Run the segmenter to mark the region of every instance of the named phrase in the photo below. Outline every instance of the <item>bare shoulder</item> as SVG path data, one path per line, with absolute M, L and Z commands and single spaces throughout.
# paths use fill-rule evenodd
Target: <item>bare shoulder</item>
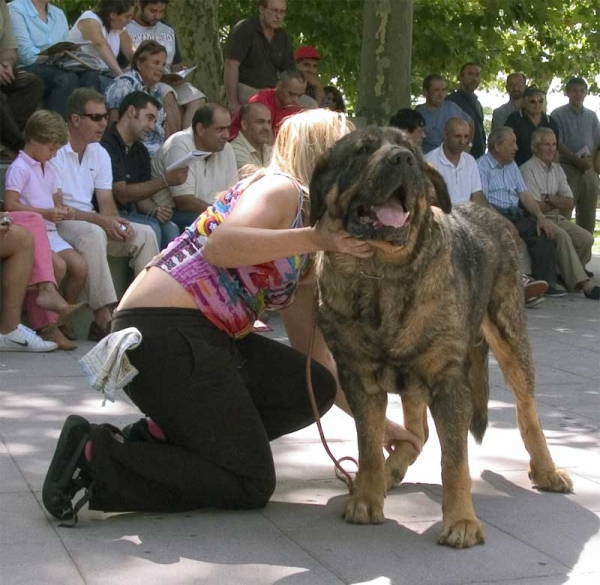
M 297 212 L 299 193 L 297 185 L 290 179 L 281 175 L 266 175 L 249 186 L 240 198 L 228 219 L 232 223 L 240 222 L 246 225 L 252 225 L 256 227 L 275 228 L 289 227 Z

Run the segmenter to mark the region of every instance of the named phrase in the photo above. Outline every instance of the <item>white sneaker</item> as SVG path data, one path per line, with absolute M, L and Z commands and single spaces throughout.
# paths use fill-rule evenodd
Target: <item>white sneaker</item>
M 58 345 L 53 342 L 45 341 L 29 328 L 19 323 L 17 328 L 11 332 L 6 334 L 0 334 L 0 352 L 5 351 L 30 352 L 49 352 L 57 349 Z

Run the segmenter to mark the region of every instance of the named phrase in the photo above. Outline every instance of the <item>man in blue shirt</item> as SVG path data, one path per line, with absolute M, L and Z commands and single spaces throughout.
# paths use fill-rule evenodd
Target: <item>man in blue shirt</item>
M 471 136 L 473 129 L 473 121 L 470 116 L 466 113 L 456 104 L 450 101 L 445 100 L 446 94 L 446 81 L 441 75 L 431 74 L 424 78 L 423 83 L 423 94 L 426 100 L 424 104 L 417 105 L 416 109 L 425 120 L 425 138 L 423 142 L 423 152 L 426 154 L 441 145 L 444 139 L 444 133 L 446 125 L 451 118 L 462 118 L 468 123 L 471 129 Z
M 593 234 L 595 225 L 595 215 L 599 189 L 598 175 L 593 168 L 593 160 L 600 147 L 600 123 L 595 112 L 583 106 L 588 90 L 587 83 L 581 78 L 573 77 L 566 83 L 566 93 L 569 99 L 569 104 L 553 110 L 551 117 L 557 124 L 559 132 L 559 147 L 560 161 L 574 196 L 577 224 Z M 570 219 L 571 211 L 565 211 L 564 216 Z

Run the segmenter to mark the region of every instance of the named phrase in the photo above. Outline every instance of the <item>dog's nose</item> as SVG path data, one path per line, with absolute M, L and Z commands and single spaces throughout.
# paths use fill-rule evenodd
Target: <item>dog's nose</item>
M 414 162 L 414 155 L 408 150 L 405 149 L 401 150 L 396 150 L 392 152 L 388 155 L 388 160 L 390 164 L 394 165 L 409 166 L 413 166 Z

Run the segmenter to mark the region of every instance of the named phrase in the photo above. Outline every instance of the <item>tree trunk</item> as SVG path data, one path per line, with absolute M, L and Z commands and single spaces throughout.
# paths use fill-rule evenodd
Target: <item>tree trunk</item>
M 208 102 L 218 102 L 222 81 L 223 61 L 220 45 L 218 21 L 219 0 L 170 0 L 167 8 L 166 19 L 168 23 L 174 27 L 183 61 L 188 66 L 196 65 L 198 69 L 191 74 L 188 80 L 206 94 Z
M 364 5 L 363 38 L 359 83 L 359 95 L 357 116 L 365 119 L 369 123 L 387 125 L 390 115 L 400 108 L 410 106 L 413 0 L 367 0 Z

